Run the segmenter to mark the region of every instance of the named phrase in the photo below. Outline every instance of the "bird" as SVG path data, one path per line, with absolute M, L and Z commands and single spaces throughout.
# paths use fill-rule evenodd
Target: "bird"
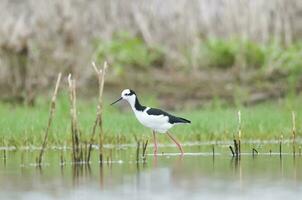
M 154 155 L 157 155 L 158 148 L 156 138 L 156 133 L 165 133 L 176 145 L 180 151 L 183 156 L 184 152 L 181 144 L 177 140 L 176 138 L 172 136 L 169 130 L 174 126 L 180 124 L 189 124 L 192 122 L 184 118 L 175 116 L 158 108 L 154 108 L 148 107 L 141 105 L 136 93 L 131 89 L 124 89 L 121 94 L 121 97 L 112 103 L 110 104 L 113 105 L 122 100 L 126 100 L 130 105 L 138 121 L 144 126 L 151 129 L 153 134 L 154 150 Z

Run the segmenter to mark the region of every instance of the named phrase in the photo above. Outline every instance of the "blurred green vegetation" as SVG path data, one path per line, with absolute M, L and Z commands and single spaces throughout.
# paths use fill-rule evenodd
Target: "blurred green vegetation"
M 235 63 L 236 57 L 236 48 L 237 44 L 233 42 L 225 40 L 217 39 L 209 39 L 201 44 L 200 47 L 199 53 L 201 58 L 197 61 L 200 66 L 213 67 L 224 69 L 232 67 Z
M 98 62 L 102 62 L 106 60 L 111 63 L 116 73 L 120 74 L 125 70 L 130 68 L 139 69 L 143 70 L 149 67 L 159 66 L 163 66 L 163 60 L 164 56 L 163 52 L 160 48 L 155 46 L 153 47 L 148 47 L 141 38 L 132 36 L 126 32 L 121 32 L 114 34 L 112 39 L 108 41 L 104 40 L 97 40 L 95 43 L 96 48 L 94 56 Z
M 228 40 L 213 38 L 201 43 L 200 54 L 201 56 L 199 62 L 200 66 L 205 67 L 212 67 L 224 69 L 230 68 L 234 66 L 237 62 L 245 64 L 247 68 L 256 69 L 270 69 L 279 70 L 283 72 L 291 73 L 302 72 L 302 60 L 300 59 L 302 55 L 302 43 L 300 42 L 295 43 L 287 47 L 279 43 L 275 42 L 271 42 L 267 44 L 263 44 L 247 40 L 233 39 Z
M 241 109 L 242 117 L 242 132 L 243 140 L 251 139 L 255 140 L 278 139 L 282 133 L 285 139 L 291 139 L 291 112 L 295 111 L 297 115 L 297 136 L 301 137 L 301 130 L 300 123 L 302 119 L 300 112 L 302 109 L 301 103 L 302 95 L 293 99 L 285 99 L 274 103 L 270 102 L 260 104 L 248 107 L 240 106 L 231 108 L 223 106 L 214 102 L 211 106 L 193 110 L 185 110 L 181 112 L 171 112 L 178 116 L 184 117 L 191 120 L 193 124 L 174 127 L 171 131 L 183 142 L 187 142 L 227 140 L 231 140 L 237 132 L 237 112 Z M 42 141 L 47 122 L 49 110 L 49 101 L 39 98 L 35 107 L 21 106 L 13 106 L 10 104 L 0 103 L 0 115 L 5 117 L 0 118 L 0 134 L 1 142 L 0 146 L 40 146 Z M 151 140 L 151 131 L 139 124 L 128 105 L 123 111 L 119 109 L 121 106 L 109 106 L 109 102 L 105 100 L 103 117 L 105 136 L 105 143 L 114 144 L 134 143 L 135 134 L 139 139 L 148 138 Z M 70 117 L 68 95 L 61 95 L 58 100 L 57 108 L 49 137 L 49 145 L 70 145 L 71 138 L 70 133 Z M 82 141 L 89 141 L 96 112 L 96 100 L 78 100 L 78 115 Z M 156 103 L 153 98 L 148 99 L 147 96 L 140 101 L 144 104 L 157 107 Z M 159 137 L 160 142 L 166 143 L 170 141 L 162 133 Z
M 215 68 L 218 69 L 229 69 L 239 64 L 239 67 L 254 70 L 260 70 L 264 72 L 278 71 L 283 73 L 294 74 L 302 72 L 302 59 L 300 59 L 302 55 L 302 42 L 293 43 L 292 45 L 286 46 L 278 42 L 273 41 L 266 44 L 255 42 L 250 40 L 238 39 L 228 39 L 211 38 L 202 40 L 199 45 L 196 61 L 194 61 L 200 68 L 205 69 Z M 149 47 L 140 37 L 134 36 L 126 32 L 119 32 L 113 35 L 112 40 L 98 40 L 94 43 L 95 47 L 94 57 L 100 62 L 106 60 L 110 62 L 116 73 L 120 74 L 129 69 L 150 69 L 153 67 L 161 67 L 163 66 L 167 56 L 162 47 L 158 46 L 153 47 Z M 184 53 L 183 57 L 187 59 L 193 59 Z M 182 52 L 191 52 L 191 50 Z M 188 61 L 184 63 L 193 63 Z
M 302 54 L 302 42 L 298 42 L 294 44 L 287 47 L 282 46 L 277 43 L 273 43 L 266 47 L 264 53 L 266 62 L 264 66 L 265 67 L 270 67 L 274 69 L 278 69 L 289 73 L 301 73 L 302 71 L 302 62 L 301 58 Z

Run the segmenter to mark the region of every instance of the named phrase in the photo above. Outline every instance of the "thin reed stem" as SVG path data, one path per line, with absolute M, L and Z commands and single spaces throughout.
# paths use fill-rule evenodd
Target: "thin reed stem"
M 258 151 L 254 148 L 253 147 L 252 152 L 253 158 L 255 155 L 255 153 L 258 154 Z
M 91 154 L 92 148 L 93 142 L 94 144 L 94 139 L 96 131 L 96 128 L 98 124 L 99 118 L 98 114 L 96 118 L 97 119 L 95 119 L 93 127 L 91 136 L 89 145 L 87 158 L 86 162 L 89 163 L 90 161 Z
M 233 140 L 234 144 L 235 152 L 235 156 L 238 157 L 239 156 L 238 149 L 238 144 L 236 139 Z
M 139 156 L 140 146 L 140 142 L 138 139 L 137 143 L 136 154 L 136 161 L 139 162 Z
M 142 155 L 144 163 L 146 160 L 146 151 L 148 143 L 148 140 L 145 141 L 147 142 L 143 142 L 143 150 Z
M 238 147 L 237 146 L 238 153 L 237 151 L 237 156 L 240 156 L 241 152 L 241 138 L 242 134 L 241 127 L 241 112 L 239 109 L 238 114 L 238 139 L 237 143 Z
M 215 155 L 215 145 L 213 143 L 212 148 L 212 156 L 214 159 Z
M 107 62 L 104 62 L 103 69 L 98 69 L 95 63 L 93 62 L 92 61 L 92 65 L 96 73 L 98 78 L 99 90 L 99 96 L 98 101 L 97 112 L 96 121 L 99 126 L 99 160 L 101 164 L 103 161 L 103 144 L 104 140 L 103 125 L 102 113 L 103 97 L 104 83 L 105 79 L 105 75 L 107 67 Z M 94 135 L 93 133 L 91 141 L 94 141 Z
M 68 79 L 69 88 L 70 98 L 70 102 L 71 108 L 70 106 L 71 124 L 71 133 L 72 137 L 73 161 L 75 162 L 79 162 L 81 158 L 79 146 L 80 141 L 79 136 L 78 125 L 77 118 L 76 99 L 76 85 L 75 80 L 72 80 L 71 75 L 72 74 L 69 74 Z
M 50 127 L 51 127 L 52 121 L 54 114 L 56 106 L 56 99 L 60 83 L 62 74 L 60 73 L 59 72 L 57 79 L 54 92 L 51 101 L 49 115 L 47 126 L 47 128 L 46 128 L 43 142 L 41 150 L 39 156 L 38 160 L 38 164 L 41 165 L 42 159 L 47 143 L 48 136 Z
M 279 147 L 279 155 L 281 159 L 282 156 L 282 145 L 283 139 L 283 135 L 280 136 Z
M 294 111 L 292 111 L 292 138 L 293 152 L 293 156 L 295 156 L 296 150 L 295 148 L 296 144 L 296 116 Z
M 233 157 L 235 157 L 235 154 L 232 146 L 229 146 L 229 148 L 231 152 Z
M 6 149 L 4 149 L 3 153 L 3 157 L 4 167 L 6 164 L 7 157 L 6 153 Z

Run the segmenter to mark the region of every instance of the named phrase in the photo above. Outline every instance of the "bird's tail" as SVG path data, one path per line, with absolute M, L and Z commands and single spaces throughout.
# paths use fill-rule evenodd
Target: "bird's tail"
M 177 123 L 191 123 L 191 121 L 184 118 L 178 117 L 179 118 L 179 122 Z

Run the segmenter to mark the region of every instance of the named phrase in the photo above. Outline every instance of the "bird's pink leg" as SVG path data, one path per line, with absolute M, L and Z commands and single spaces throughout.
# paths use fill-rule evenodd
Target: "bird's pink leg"
M 157 151 L 158 149 L 157 144 L 156 135 L 155 131 L 153 131 L 153 135 L 154 149 L 154 155 L 157 155 Z
M 181 153 L 182 156 L 184 153 L 183 149 L 180 143 L 168 132 L 167 133 L 167 134 L 173 141 L 177 146 Z

